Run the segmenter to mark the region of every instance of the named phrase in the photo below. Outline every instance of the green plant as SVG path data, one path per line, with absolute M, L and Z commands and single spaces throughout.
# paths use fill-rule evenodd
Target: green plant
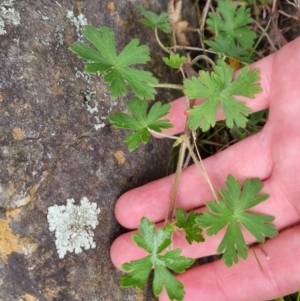
M 227 126 L 231 128 L 235 125 L 244 128 L 248 120 L 246 117 L 251 113 L 250 109 L 246 107 L 245 103 L 235 100 L 234 96 L 244 96 L 250 98 L 254 98 L 257 93 L 261 92 L 261 88 L 258 83 L 259 79 L 259 70 L 255 69 L 250 71 L 248 66 L 245 66 L 240 72 L 234 80 L 233 77 L 234 70 L 229 65 L 222 61 L 218 60 L 213 72 L 199 71 L 199 78 L 193 77 L 184 81 L 184 93 L 191 99 L 206 99 L 201 105 L 196 105 L 192 108 L 188 110 L 189 116 L 187 124 L 193 131 L 200 127 L 202 131 L 206 131 L 216 123 L 216 115 L 219 104 L 221 104 L 225 117 Z
M 169 113 L 171 106 L 167 104 L 162 105 L 161 102 L 156 102 L 151 108 L 147 115 L 148 102 L 135 97 L 131 101 L 126 103 L 126 105 L 130 111 L 133 117 L 129 116 L 130 115 L 122 112 L 109 116 L 109 120 L 113 123 L 116 128 L 120 128 L 124 129 L 133 130 L 134 132 L 126 136 L 124 141 L 126 142 L 130 151 L 136 149 L 141 141 L 145 144 L 149 141 L 151 131 L 161 133 L 162 129 L 167 129 L 172 127 L 171 123 L 167 120 L 161 120 L 159 119 Z
M 238 7 L 236 4 L 226 1 L 218 1 L 217 13 L 209 13 L 209 16 L 207 20 L 208 28 L 216 33 L 216 39 L 220 38 L 227 39 L 235 43 L 237 47 L 245 48 L 248 49 L 252 47 L 254 43 L 254 39 L 256 38 L 256 33 L 251 29 L 251 25 L 250 9 L 243 6 Z
M 247 179 L 244 184 L 243 190 L 241 192 L 241 185 L 232 175 L 228 175 L 226 183 L 227 189 L 220 189 L 221 198 L 215 202 L 207 202 L 206 205 L 210 210 L 210 212 L 205 212 L 196 219 L 197 224 L 202 227 L 207 229 L 206 234 L 210 236 L 216 234 L 226 226 L 226 232 L 217 250 L 218 255 L 223 253 L 222 259 L 228 267 L 238 262 L 238 256 L 246 260 L 247 256 L 247 245 L 244 239 L 239 223 L 250 233 L 255 237 L 258 242 L 263 243 L 266 237 L 273 237 L 277 235 L 277 231 L 272 223 L 274 217 L 261 214 L 249 213 L 245 210 L 248 210 L 269 198 L 268 194 L 258 194 L 263 185 L 259 179 Z
M 166 65 L 181 71 L 183 75 L 183 85 L 161 83 L 149 72 L 133 68 L 132 65 L 147 63 L 150 59 L 148 46 L 139 45 L 139 40 L 135 39 L 130 42 L 117 54 L 113 32 L 107 27 L 96 28 L 92 26 L 85 26 L 82 35 L 96 47 L 94 48 L 82 42 L 77 42 L 69 48 L 81 58 L 87 60 L 85 71 L 89 73 L 101 72 L 114 98 L 127 93 L 128 86 L 136 96 L 126 104 L 131 114 L 120 112 L 108 117 L 114 127 L 133 131 L 124 138 L 129 150 L 133 151 L 141 143 L 148 143 L 151 133 L 176 140 L 174 145 L 180 146 L 174 183 L 171 193 L 170 202 L 164 227 L 156 231 L 154 224 L 144 217 L 141 221 L 138 234 L 132 236 L 137 245 L 149 253 L 146 257 L 126 263 L 122 267 L 127 273 L 121 277 L 121 285 L 125 287 L 132 286 L 140 288 L 145 284 L 152 269 L 154 270 L 153 291 L 157 297 L 165 286 L 170 300 L 184 300 L 184 287 L 174 276 L 171 271 L 179 274 L 192 265 L 193 259 L 182 256 L 180 249 L 171 250 L 172 235 L 176 231 L 183 231 L 189 244 L 203 242 L 202 228 L 207 228 L 206 235 L 214 235 L 225 227 L 226 232 L 216 252 L 223 253 L 222 259 L 227 266 L 238 263 L 238 258 L 246 259 L 248 246 L 241 230 L 241 225 L 248 230 L 257 241 L 261 243 L 268 237 L 273 237 L 278 233 L 272 222 L 274 217 L 261 214 L 253 214 L 247 210 L 268 199 L 268 195 L 260 193 L 263 185 L 259 179 L 246 179 L 242 186 L 232 175 L 228 175 L 225 189 L 217 190 L 205 170 L 195 140 L 198 132 L 210 130 L 217 122 L 217 111 L 220 105 L 223 109 L 225 125 L 233 130 L 246 127 L 252 121 L 247 118 L 252 112 L 244 102 L 235 100 L 235 96 L 253 97 L 262 91 L 259 81 L 259 69 L 251 69 L 246 63 L 251 61 L 256 35 L 251 28 L 250 10 L 227 1 L 219 1 L 216 12 L 209 14 L 206 29 L 214 33 L 214 41 L 204 39 L 205 44 L 211 47 L 211 52 L 216 54 L 214 58 L 208 57 L 205 49 L 199 49 L 203 52 L 191 62 L 184 53 L 175 53 L 174 48 L 165 46 L 159 38 L 158 29 L 168 34 L 173 30 L 167 13 L 157 15 L 138 5 L 138 9 L 143 15 L 142 23 L 154 29 L 154 33 L 158 43 L 169 56 L 162 58 Z M 207 202 L 208 212 L 202 213 L 188 212 L 176 207 L 176 197 L 180 181 L 180 176 L 186 152 L 188 153 L 207 182 L 216 200 Z M 184 133 L 179 136 L 165 135 L 162 130 L 173 127 L 170 121 L 165 118 L 170 111 L 171 105 L 156 102 L 149 108 L 148 100 L 154 99 L 156 86 L 181 90 L 188 100 L 187 121 Z M 193 64 L 202 59 L 209 67 L 195 76 Z M 237 75 L 232 66 L 225 61 L 232 58 L 243 66 Z M 193 103 L 199 97 L 203 100 L 201 104 Z
M 132 261 L 123 265 L 123 269 L 129 273 L 122 276 L 121 283 L 123 287 L 133 286 L 133 285 L 139 288 L 143 287 L 149 276 L 151 270 L 154 269 L 153 292 L 157 297 L 162 291 L 163 285 L 164 285 L 170 298 L 182 300 L 184 294 L 183 285 L 168 271 L 171 270 L 177 273 L 181 273 L 185 271 L 185 269 L 191 266 L 194 260 L 180 255 L 181 249 L 166 251 L 163 255 L 159 255 L 168 247 L 169 247 L 172 241 L 171 237 L 173 232 L 172 225 L 167 225 L 155 232 L 155 223 L 149 222 L 146 218 L 142 218 L 139 228 L 140 234 L 134 234 L 132 238 L 136 242 L 138 246 L 146 250 L 149 254 L 149 255 L 139 260 Z
M 157 81 L 150 72 L 145 71 L 132 68 L 129 66 L 136 64 L 144 64 L 150 59 L 149 54 L 149 48 L 143 45 L 139 47 L 139 40 L 135 39 L 125 46 L 118 56 L 116 52 L 114 33 L 107 27 L 103 26 L 99 30 L 92 26 L 85 26 L 81 34 L 97 48 L 92 48 L 84 43 L 79 41 L 70 47 L 79 57 L 89 61 L 86 65 L 85 72 L 88 73 L 93 73 L 100 72 L 104 74 L 104 81 L 109 84 L 110 91 L 114 97 L 127 94 L 127 83 L 136 95 L 141 98 L 153 99 L 155 94 L 155 89 L 151 86 L 156 84 Z

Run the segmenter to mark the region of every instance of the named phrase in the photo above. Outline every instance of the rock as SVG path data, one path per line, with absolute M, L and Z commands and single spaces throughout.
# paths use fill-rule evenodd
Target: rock
M 119 288 L 121 273 L 115 269 L 110 260 L 109 251 L 112 242 L 123 230 L 115 220 L 113 211 L 116 200 L 125 191 L 165 175 L 171 147 L 167 141 L 157 139 L 131 153 L 127 149 L 123 141 L 125 133 L 112 128 L 107 119 L 108 114 L 125 109 L 124 102 L 129 98 L 112 99 L 101 76 L 88 76 L 82 72 L 84 64 L 67 48 L 80 37 L 80 28 L 87 23 L 97 26 L 106 25 L 115 31 L 118 50 L 136 36 L 144 44 L 149 44 L 152 53 L 162 53 L 155 42 L 152 31 L 138 23 L 140 16 L 134 5 L 140 3 L 157 12 L 167 9 L 167 1 L 149 1 L 135 0 L 121 1 L 95 0 L 25 1 L 1 0 L 0 7 L 0 164 L 0 300 L 9 301 L 76 301 L 155 300 L 148 286 L 142 291 Z M 68 252 L 63 259 L 59 259 L 55 246 L 55 234 L 48 229 L 47 215 L 49 206 L 66 204 L 68 199 L 74 199 L 77 206 L 84 196 L 102 210 L 98 216 L 99 224 L 94 231 L 95 248 L 78 254 Z M 159 57 L 155 56 L 147 67 L 157 76 L 165 75 L 164 81 L 168 80 L 168 70 L 163 66 Z M 163 93 L 160 98 L 167 102 L 174 97 L 169 93 Z

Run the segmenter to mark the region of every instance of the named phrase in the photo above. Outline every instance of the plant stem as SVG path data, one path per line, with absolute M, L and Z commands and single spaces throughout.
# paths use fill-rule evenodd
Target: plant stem
M 174 183 L 173 182 L 171 193 L 169 205 L 166 218 L 165 221 L 165 225 L 166 225 L 172 222 L 172 219 L 174 215 L 175 205 L 179 184 L 184 158 L 185 153 L 186 149 L 186 143 L 181 143 L 180 148 L 179 155 L 176 168 Z M 189 129 L 187 127 L 185 131 L 186 133 Z
M 179 137 L 170 135 L 157 132 L 152 130 L 148 128 L 148 130 L 151 134 L 159 136 L 166 138 L 172 139 L 174 140 L 178 140 L 178 138 Z
M 217 54 L 217 52 L 210 50 L 205 49 L 196 47 L 184 46 L 176 45 L 178 46 L 173 46 L 169 48 L 172 49 L 182 49 L 187 50 L 198 51 L 210 53 Z
M 208 184 L 211 190 L 216 201 L 220 198 L 218 196 L 218 192 L 216 189 L 213 185 L 209 178 L 207 173 L 204 167 L 203 162 L 200 156 L 199 152 L 197 152 L 199 159 L 199 161 L 194 152 L 191 144 L 189 140 L 187 139 L 184 141 L 196 166 Z
M 192 65 L 196 63 L 198 60 L 203 59 L 208 62 L 213 66 L 215 66 L 215 65 L 214 61 L 210 59 L 210 58 L 205 55 L 199 55 L 197 56 L 192 60 L 190 64 Z
M 171 51 L 164 46 L 160 40 L 158 36 L 158 33 L 157 28 L 156 26 L 154 30 L 155 34 L 155 37 L 157 42 L 162 49 L 166 52 L 170 54 L 172 54 L 172 51 Z
M 255 249 L 256 248 L 252 246 L 253 253 L 256 260 L 261 270 L 262 272 L 263 270 L 262 266 L 257 256 Z M 278 300 L 277 299 L 274 301 L 278 301 L 280 300 L 280 297 Z
M 211 0 L 207 0 L 204 8 L 202 14 L 202 20 L 199 31 L 202 32 L 204 31 L 204 28 L 206 21 L 207 16 L 211 2 Z
M 258 40 L 255 45 L 252 49 L 252 50 L 248 56 L 249 59 L 261 41 L 262 39 L 266 34 L 269 28 L 271 22 L 271 18 L 270 18 L 266 26 Z
M 184 88 L 184 86 L 182 85 L 172 84 L 164 83 L 160 83 L 162 84 L 150 85 L 151 86 L 155 88 L 167 88 L 172 89 L 183 90 Z

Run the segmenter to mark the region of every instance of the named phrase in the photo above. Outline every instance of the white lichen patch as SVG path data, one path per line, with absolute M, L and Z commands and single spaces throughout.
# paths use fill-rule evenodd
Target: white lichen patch
M 76 17 L 73 12 L 74 11 L 67 10 L 67 14 L 66 16 L 73 24 L 76 28 L 76 30 L 79 40 L 83 39 L 82 38 L 82 36 L 81 32 L 84 26 L 87 25 L 88 25 L 86 17 L 82 14 L 80 14 Z
M 59 25 L 56 25 L 55 30 L 55 35 L 54 33 L 55 37 L 56 43 L 55 49 L 58 49 L 59 46 L 63 45 L 64 39 L 64 34 L 63 36 L 64 28 L 64 27 L 65 26 L 57 24 Z
M 90 114 L 97 113 L 98 113 L 98 102 L 95 98 L 96 94 L 96 91 L 91 89 L 88 87 L 86 90 L 82 91 L 81 91 L 84 96 L 85 101 L 84 104 L 86 108 Z M 93 105 L 92 103 L 93 101 Z
M 96 129 L 97 131 L 102 128 L 105 127 L 106 124 L 103 122 L 101 122 L 97 116 L 95 116 L 96 122 L 96 124 L 94 124 L 95 131 Z
M 48 213 L 47 217 L 49 225 L 49 229 L 51 232 L 55 232 L 56 241 L 55 242 L 57 251 L 59 255 L 59 258 L 63 258 L 68 251 L 77 254 L 81 253 L 83 249 L 88 250 L 96 247 L 94 240 L 94 233 L 93 231 L 99 223 L 97 217 L 100 211 L 96 203 L 91 203 L 85 196 L 81 201 L 81 205 L 74 205 L 74 199 L 67 199 L 67 205 L 59 206 L 55 205 L 48 208 Z
M 76 78 L 82 78 L 87 84 L 91 84 L 92 80 L 91 82 L 91 75 L 83 72 L 81 71 L 76 67 L 74 69 Z
M 0 35 L 2 35 L 6 33 L 5 26 L 5 24 L 19 25 L 21 20 L 19 12 L 16 11 L 13 7 L 13 0 L 0 0 Z

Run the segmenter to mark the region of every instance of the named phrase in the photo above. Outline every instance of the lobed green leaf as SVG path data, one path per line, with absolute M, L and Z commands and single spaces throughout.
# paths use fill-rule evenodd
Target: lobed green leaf
M 81 42 L 77 42 L 69 47 L 70 50 L 77 54 L 77 56 L 88 61 L 85 68 L 85 73 L 94 73 L 99 72 L 104 74 L 104 82 L 109 84 L 109 89 L 113 97 L 117 98 L 122 95 L 126 95 L 128 91 L 127 86 L 130 86 L 134 93 L 140 98 L 153 99 L 156 92 L 155 88 L 153 86 L 158 83 L 157 79 L 153 77 L 152 73 L 142 70 L 132 68 L 131 66 L 137 64 L 146 64 L 150 59 L 148 46 L 144 45 L 139 45 L 139 39 L 134 39 L 128 43 L 118 55 L 116 51 L 115 38 L 114 32 L 109 29 L 108 27 L 104 26 L 99 29 L 89 25 L 84 27 L 82 34 L 95 48 L 93 48 Z
M 207 228 L 206 233 L 209 236 L 217 234 L 221 229 L 226 228 L 225 234 L 217 250 L 218 255 L 223 253 L 222 259 L 228 267 L 238 262 L 238 258 L 247 259 L 247 251 L 248 247 L 246 243 L 241 230 L 241 225 L 254 236 L 258 242 L 263 243 L 266 237 L 272 237 L 277 236 L 278 232 L 272 223 L 274 217 L 266 215 L 248 212 L 246 210 L 250 209 L 264 201 L 269 197 L 267 194 L 259 194 L 263 186 L 259 179 L 247 179 L 242 190 L 241 185 L 233 176 L 228 175 L 226 182 L 226 189 L 221 189 L 220 192 L 222 198 L 216 202 L 212 201 L 205 203 L 211 212 L 205 212 L 195 219 L 202 228 Z
M 147 218 L 143 217 L 139 227 L 139 234 L 134 234 L 133 239 L 138 245 L 149 253 L 149 255 L 139 260 L 135 260 L 128 263 L 123 264 L 122 269 L 128 273 L 122 276 L 121 282 L 121 286 L 135 286 L 140 289 L 146 282 L 152 268 L 154 269 L 153 292 L 157 297 L 162 291 L 164 286 L 170 299 L 182 301 L 185 293 L 183 286 L 169 270 L 179 273 L 183 272 L 193 264 L 194 260 L 180 255 L 182 249 L 177 249 L 169 251 L 165 250 L 170 246 L 173 228 L 170 224 L 156 231 L 155 230 L 155 224 L 149 221 Z
M 208 28 L 216 32 L 216 37 L 220 36 L 225 39 L 235 42 L 241 48 L 250 48 L 254 45 L 254 40 L 256 37 L 256 33 L 251 29 L 251 25 L 252 21 L 250 14 L 250 10 L 244 6 L 237 7 L 237 5 L 231 2 L 225 1 L 218 1 L 217 13 L 210 12 L 207 20 Z
M 171 54 L 169 58 L 168 57 L 164 57 L 162 58 L 166 65 L 172 68 L 179 69 L 181 65 L 185 62 L 186 62 L 187 58 L 186 57 L 182 57 L 178 54 L 174 55 L 175 54 Z
M 180 301 L 183 300 L 184 294 L 184 288 L 183 284 L 179 281 L 163 266 L 157 265 L 154 272 L 153 287 L 153 292 L 155 296 L 157 296 L 161 294 L 164 285 L 165 287 L 170 300 L 176 300 Z
M 121 112 L 113 115 L 109 115 L 108 118 L 113 124 L 117 128 L 132 130 L 134 132 L 127 135 L 124 140 L 127 144 L 130 151 L 133 151 L 141 142 L 145 144 L 149 141 L 150 135 L 149 129 L 160 133 L 163 129 L 167 129 L 172 127 L 171 123 L 167 120 L 160 120 L 169 113 L 171 106 L 168 104 L 163 104 L 159 101 L 154 104 L 147 114 L 148 103 L 146 100 L 142 100 L 136 97 L 131 100 L 133 101 L 126 102 L 126 106 L 127 106 L 132 116 L 128 114 Z
M 175 226 L 185 232 L 185 237 L 188 243 L 191 244 L 195 241 L 196 242 L 203 242 L 204 240 L 203 236 L 201 235 L 202 229 L 200 228 L 199 227 L 197 223 L 196 218 L 201 215 L 200 213 L 196 213 L 192 210 L 187 214 L 185 210 L 178 208 L 176 208 L 175 213 L 176 221 Z
M 146 10 L 140 5 L 136 5 L 137 8 L 142 14 L 145 18 L 141 19 L 140 21 L 145 25 L 152 28 L 157 28 L 161 30 L 166 33 L 170 33 L 172 30 L 170 22 L 170 17 L 169 19 L 168 13 L 164 12 L 159 15 L 156 14 L 152 12 Z
M 226 124 L 230 129 L 235 125 L 244 128 L 247 123 L 247 117 L 251 112 L 244 102 L 238 101 L 232 96 L 245 96 L 253 99 L 256 94 L 262 91 L 259 82 L 259 70 L 256 69 L 252 70 L 247 66 L 240 70 L 237 76 L 233 79 L 234 70 L 229 65 L 219 59 L 212 72 L 200 71 L 198 78 L 194 77 L 184 81 L 184 92 L 190 99 L 203 99 L 202 104 L 195 106 L 187 111 L 190 115 L 187 122 L 188 126 L 193 130 L 195 130 L 199 127 L 205 132 L 215 125 L 216 121 L 216 113 L 220 104 L 225 115 Z
M 212 50 L 216 52 L 217 53 L 225 55 L 225 56 L 233 58 L 243 63 L 251 63 L 253 62 L 253 58 L 251 55 L 249 58 L 250 52 L 251 51 L 245 50 L 247 49 L 237 47 L 235 43 L 232 39 L 228 39 L 221 36 L 216 36 L 215 41 L 205 41 L 205 42 L 209 47 L 210 45 L 210 50 Z
M 121 287 L 127 287 L 134 286 L 139 289 L 143 287 L 148 279 L 150 273 L 152 269 L 152 264 L 150 256 L 148 256 L 144 258 L 143 259 L 131 261 L 130 263 L 126 263 L 122 265 L 122 269 L 131 273 L 124 274 L 121 278 L 121 282 L 120 283 Z

